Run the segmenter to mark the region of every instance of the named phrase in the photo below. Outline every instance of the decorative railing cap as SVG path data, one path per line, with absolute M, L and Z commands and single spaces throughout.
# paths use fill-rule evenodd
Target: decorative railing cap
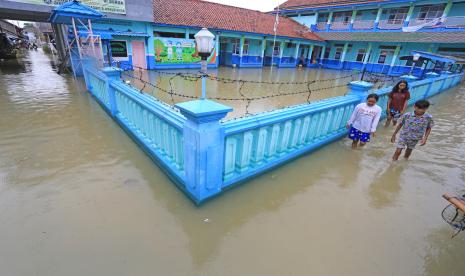
M 232 108 L 216 102 L 214 101 L 208 100 L 198 100 L 179 103 L 175 105 L 186 118 L 197 123 L 206 123 L 216 121 L 218 121 L 226 116 L 227 113 L 232 111 Z

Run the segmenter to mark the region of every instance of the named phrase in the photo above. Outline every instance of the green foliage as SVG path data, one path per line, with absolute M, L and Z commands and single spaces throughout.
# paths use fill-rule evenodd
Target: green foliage
M 49 54 L 53 53 L 52 52 L 52 51 L 49 45 L 48 44 L 44 44 L 42 47 L 44 53 Z

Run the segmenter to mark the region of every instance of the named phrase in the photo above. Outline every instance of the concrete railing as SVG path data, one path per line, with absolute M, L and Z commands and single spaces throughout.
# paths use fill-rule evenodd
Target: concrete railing
M 444 27 L 449 28 L 465 28 L 465 16 L 453 16 L 451 17 L 446 17 L 443 23 Z
M 87 88 L 94 97 L 108 113 L 147 153 L 194 202 L 199 203 L 217 195 L 232 186 L 289 161 L 312 150 L 319 148 L 346 135 L 347 131 L 345 125 L 355 106 L 364 100 L 369 91 L 380 94 L 379 105 L 385 110 L 388 94 L 392 87 L 371 91 L 372 84 L 358 81 L 349 83 L 350 90 L 347 95 L 250 116 L 240 119 L 221 122 L 231 108 L 210 100 L 197 100 L 176 104 L 179 112 L 149 96 L 141 93 L 120 80 L 120 70 L 115 68 L 93 69 L 85 66 L 84 74 Z M 410 81 L 411 105 L 417 100 L 430 97 L 458 84 L 463 74 L 447 74 L 440 76 L 430 74 L 426 80 Z
M 374 20 L 357 20 L 359 21 L 354 21 L 353 25 L 353 29 L 358 30 L 362 30 L 373 29 L 374 27 Z
M 349 22 L 332 22 L 330 26 L 330 29 L 333 30 L 342 30 L 349 29 L 349 25 L 350 26 Z
M 401 29 L 403 25 L 403 21 L 398 20 L 392 21 L 394 20 L 380 20 L 379 23 L 378 28 L 381 29 L 388 30 Z

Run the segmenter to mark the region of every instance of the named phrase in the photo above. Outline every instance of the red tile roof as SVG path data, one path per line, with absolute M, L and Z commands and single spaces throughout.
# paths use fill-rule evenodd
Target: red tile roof
M 288 0 L 288 1 L 284 3 L 279 7 L 283 9 L 305 7 L 327 7 L 339 5 L 353 5 L 369 3 L 374 2 L 388 2 L 388 0 Z
M 220 4 L 196 0 L 153 0 L 154 20 L 155 24 L 163 24 L 181 26 L 204 27 L 221 30 L 245 32 L 269 35 L 274 35 L 274 31 L 275 15 L 263 13 L 262 12 Z M 320 37 L 310 31 L 310 29 L 288 18 L 280 17 L 277 31 L 277 35 L 286 37 L 312 40 L 319 41 L 323 41 Z

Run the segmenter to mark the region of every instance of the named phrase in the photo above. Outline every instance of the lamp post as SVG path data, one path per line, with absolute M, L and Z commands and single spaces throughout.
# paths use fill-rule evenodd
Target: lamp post
M 206 28 L 202 28 L 199 32 L 194 35 L 196 43 L 197 52 L 201 58 L 201 63 L 202 83 L 202 94 L 201 99 L 206 99 L 206 80 L 205 76 L 207 72 L 207 59 L 211 54 L 214 47 L 214 40 L 215 36 Z

